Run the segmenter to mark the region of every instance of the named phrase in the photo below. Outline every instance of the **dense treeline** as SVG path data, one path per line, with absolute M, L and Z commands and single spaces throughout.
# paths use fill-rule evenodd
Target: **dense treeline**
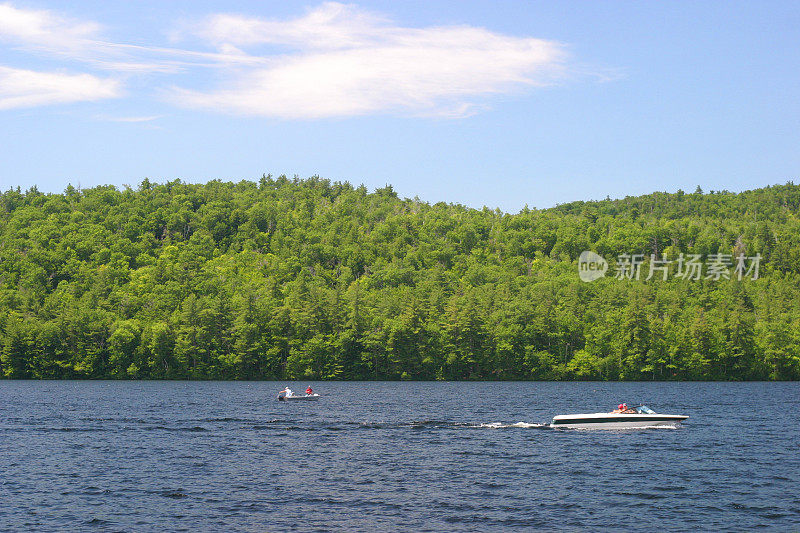
M 568 204 L 545 210 L 524 209 L 519 214 L 398 198 L 390 186 L 370 193 L 365 188 L 314 178 L 305 180 L 264 177 L 257 183 L 143 183 L 136 189 L 103 186 L 81 191 L 70 186 L 63 194 L 41 194 L 36 188 L 9 190 L 0 195 L 0 372 L 10 378 L 179 378 L 266 379 L 270 378 L 361 379 L 800 379 L 800 186 L 789 184 L 741 193 L 655 193 L 640 197 Z M 588 284 L 578 278 L 577 258 L 588 248 L 610 259 L 624 253 L 673 258 L 681 254 L 762 254 L 759 279 L 625 279 L 608 276 Z

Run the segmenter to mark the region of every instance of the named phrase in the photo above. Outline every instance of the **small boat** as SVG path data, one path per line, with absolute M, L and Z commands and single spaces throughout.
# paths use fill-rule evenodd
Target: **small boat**
M 669 426 L 676 427 L 689 416 L 682 415 L 658 414 L 646 406 L 640 406 L 633 409 L 629 409 L 623 412 L 577 414 L 567 415 L 558 415 L 554 417 L 550 427 L 556 428 L 587 429 L 621 429 L 663 426 Z
M 278 401 L 315 401 L 319 399 L 320 395 L 316 393 L 310 394 L 303 394 L 287 396 L 285 393 L 278 393 Z

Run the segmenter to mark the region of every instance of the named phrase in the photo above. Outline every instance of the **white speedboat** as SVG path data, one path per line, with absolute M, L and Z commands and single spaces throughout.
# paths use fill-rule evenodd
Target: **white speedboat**
M 314 401 L 319 399 L 320 395 L 316 393 L 310 394 L 303 394 L 287 396 L 285 393 L 278 393 L 278 401 Z
M 562 415 L 554 416 L 551 426 L 555 428 L 589 429 L 622 429 L 661 426 L 669 426 L 676 427 L 689 416 L 682 415 L 658 414 L 646 406 L 641 406 L 623 412 L 597 413 Z

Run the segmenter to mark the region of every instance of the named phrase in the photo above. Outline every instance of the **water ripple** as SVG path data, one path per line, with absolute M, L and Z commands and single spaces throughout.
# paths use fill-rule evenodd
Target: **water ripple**
M 800 530 L 800 433 L 793 406 L 798 405 L 799 383 L 310 383 L 327 394 L 317 402 L 277 403 L 273 394 L 287 383 L 139 382 L 0 382 L 0 499 L 0 531 L 179 531 L 343 530 L 348 531 L 485 531 L 504 530 L 744 531 L 759 528 L 787 531 Z M 690 420 L 678 431 L 556 431 L 545 424 L 553 415 L 608 407 L 623 401 L 644 400 L 657 410 L 690 414 Z M 787 409 L 773 410 L 775 403 L 786 403 Z M 307 384 L 289 383 L 302 390 Z

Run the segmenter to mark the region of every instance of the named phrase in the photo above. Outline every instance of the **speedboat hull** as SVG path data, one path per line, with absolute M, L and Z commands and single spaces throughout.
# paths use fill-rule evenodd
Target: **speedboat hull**
M 622 429 L 667 426 L 676 427 L 689 417 L 682 415 L 625 413 L 590 413 L 586 414 L 560 415 L 554 417 L 550 427 L 556 428 L 587 429 Z
M 311 395 L 293 395 L 291 396 L 279 395 L 278 398 L 279 401 L 315 401 L 319 399 L 320 395 L 315 393 Z

